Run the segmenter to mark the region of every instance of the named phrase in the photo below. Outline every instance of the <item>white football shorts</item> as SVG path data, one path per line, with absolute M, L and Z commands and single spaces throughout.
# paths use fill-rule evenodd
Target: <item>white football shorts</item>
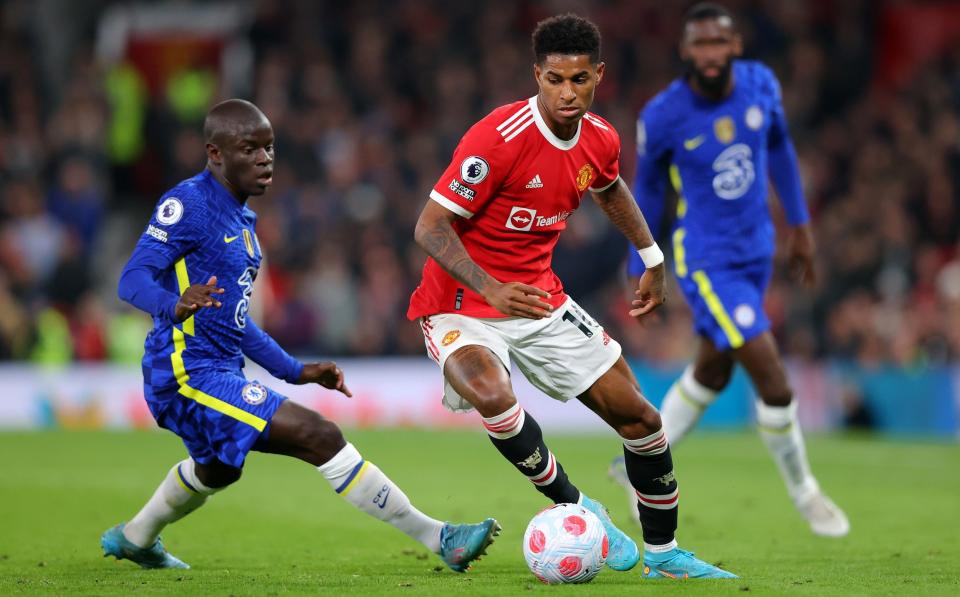
M 533 385 L 554 399 L 565 402 L 583 393 L 615 364 L 621 353 L 621 346 L 569 296 L 550 316 L 539 320 L 518 317 L 500 318 L 479 318 L 458 314 L 447 313 L 421 318 L 420 322 L 428 355 L 443 369 L 446 359 L 457 350 L 468 345 L 480 345 L 489 349 L 500 359 L 507 371 L 511 371 L 511 360 Z M 466 412 L 474 408 L 445 381 L 443 403 L 446 408 L 454 412 Z

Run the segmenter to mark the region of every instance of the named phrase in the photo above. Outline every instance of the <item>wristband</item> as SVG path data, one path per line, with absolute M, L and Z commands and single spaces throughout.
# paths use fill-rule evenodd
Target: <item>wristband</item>
M 664 254 L 656 243 L 655 243 L 650 246 L 642 249 L 638 249 L 637 252 L 647 269 L 655 267 L 663 263 L 664 261 Z

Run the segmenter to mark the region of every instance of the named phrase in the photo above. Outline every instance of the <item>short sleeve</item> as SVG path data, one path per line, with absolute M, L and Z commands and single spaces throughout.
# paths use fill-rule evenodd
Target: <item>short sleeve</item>
M 452 160 L 430 193 L 432 199 L 462 217 L 469 218 L 482 209 L 484 205 L 498 194 L 511 166 L 502 136 L 493 129 L 481 123 L 474 126 L 465 134 L 454 152 Z
M 602 192 L 608 188 L 620 178 L 620 162 L 621 144 L 619 135 L 611 125 L 604 124 L 602 128 L 605 138 L 608 139 L 606 146 L 606 158 L 604 164 L 598 164 L 598 172 L 589 190 L 592 192 Z

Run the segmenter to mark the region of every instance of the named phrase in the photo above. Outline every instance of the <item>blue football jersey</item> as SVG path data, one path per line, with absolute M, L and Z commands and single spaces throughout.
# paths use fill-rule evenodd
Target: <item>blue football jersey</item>
M 648 103 L 639 118 L 637 131 L 638 157 L 634 194 L 655 236 L 663 214 L 665 184 L 671 183 L 679 197 L 672 236 L 676 273 L 683 278 L 690 271 L 708 267 L 735 266 L 771 258 L 774 248 L 774 230 L 767 202 L 768 174 L 773 175 L 782 200 L 786 195 L 792 204 L 788 206 L 799 224 L 806 218 L 792 144 L 789 140 L 778 80 L 767 67 L 755 61 L 738 60 L 733 63 L 734 86 L 731 95 L 720 101 L 713 101 L 695 94 L 684 79 L 678 79 Z M 770 151 L 786 157 L 774 163 L 778 169 L 791 171 L 778 180 L 776 172 L 768 172 Z M 640 274 L 644 269 L 635 255 L 630 264 L 630 274 Z
M 161 197 L 150 221 L 134 250 L 132 262 L 143 252 L 151 252 L 150 257 L 160 270 L 157 282 L 167 291 L 179 296 L 189 285 L 206 283 L 211 276 L 217 276 L 217 286 L 226 289 L 223 295 L 214 295 L 223 305 L 219 308 L 202 308 L 182 323 L 173 324 L 169 317 L 154 315 L 154 327 L 145 340 L 144 367 L 152 369 L 151 382 L 161 386 L 169 371 L 171 385 L 176 383 L 175 376 L 186 370 L 197 371 L 206 369 L 237 370 L 244 365 L 242 344 L 248 323 L 247 314 L 253 286 L 262 258 L 261 249 L 255 232 L 256 214 L 237 200 L 207 170 L 180 183 Z

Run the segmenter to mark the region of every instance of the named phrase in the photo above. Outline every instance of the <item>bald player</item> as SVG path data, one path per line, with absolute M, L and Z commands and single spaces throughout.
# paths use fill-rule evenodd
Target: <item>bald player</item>
M 316 384 L 351 397 L 341 370 L 334 362 L 302 363 L 290 356 L 247 315 L 262 254 L 256 233 L 256 215 L 247 205 L 248 198 L 263 195 L 273 182 L 274 136 L 270 122 L 254 104 L 233 98 L 213 106 L 204 121 L 207 161 L 205 170 L 164 193 L 122 273 L 118 290 L 120 298 L 153 316 L 154 326 L 146 339 L 142 364 L 146 402 L 159 425 L 181 437 L 189 456 L 172 467 L 147 503 L 133 518 L 106 531 L 100 539 L 105 555 L 131 560 L 144 568 L 189 568 L 165 550 L 158 536 L 163 528 L 201 507 L 210 496 L 239 480 L 246 457 L 251 450 L 295 457 L 316 467 L 338 494 L 361 510 L 396 527 L 440 556 L 450 568 L 461 573 L 483 553 L 500 529 L 493 518 L 475 525 L 457 525 L 434 520 L 415 508 L 401 489 L 346 441 L 336 424 L 242 374 L 246 355 L 276 377 L 295 384 Z

